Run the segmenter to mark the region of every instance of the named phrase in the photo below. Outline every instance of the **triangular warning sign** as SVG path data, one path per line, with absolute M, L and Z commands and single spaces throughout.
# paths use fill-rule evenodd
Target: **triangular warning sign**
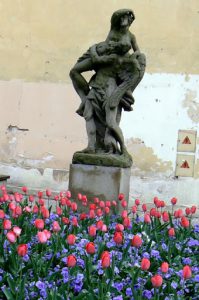
M 181 166 L 181 168 L 190 168 L 188 162 L 185 160 Z
M 191 142 L 188 136 L 186 136 L 183 141 L 182 144 L 191 144 Z

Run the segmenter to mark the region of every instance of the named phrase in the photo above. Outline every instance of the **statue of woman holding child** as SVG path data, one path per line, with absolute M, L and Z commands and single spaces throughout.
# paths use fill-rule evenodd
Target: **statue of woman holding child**
M 128 30 L 135 18 L 133 11 L 129 9 L 122 9 L 113 13 L 111 20 L 111 29 L 105 41 L 94 45 L 82 56 L 78 60 L 70 72 L 70 76 L 72 80 L 74 87 L 81 99 L 81 104 L 77 111 L 79 115 L 85 118 L 88 140 L 88 145 L 86 149 L 75 153 L 73 160 L 74 163 L 78 163 L 95 164 L 128 167 L 132 164 L 132 160 L 125 147 L 123 134 L 119 125 L 121 118 L 122 108 L 126 111 L 131 111 L 134 100 L 132 94 L 134 90 L 143 77 L 145 69 L 145 56 L 141 53 L 137 44 L 135 36 Z M 82 75 L 82 73 L 91 70 L 95 72 L 88 83 Z

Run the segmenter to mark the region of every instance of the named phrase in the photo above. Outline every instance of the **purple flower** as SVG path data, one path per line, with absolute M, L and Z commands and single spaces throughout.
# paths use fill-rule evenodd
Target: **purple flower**
M 113 296 L 113 300 L 123 300 L 123 299 L 122 295 L 114 297 Z
M 191 261 L 192 262 L 190 258 L 183 258 L 182 261 L 184 265 L 191 265 Z
M 151 292 L 152 291 L 146 290 L 144 290 L 142 296 L 147 299 L 151 299 L 153 296 Z
M 131 288 L 127 288 L 126 291 L 126 295 L 128 296 L 132 296 L 132 292 Z
M 195 276 L 194 279 L 195 282 L 199 282 L 199 274 Z
M 114 287 L 119 291 L 121 291 L 123 288 L 123 283 L 121 282 L 116 282 L 115 284 L 114 282 Z
M 178 285 L 176 282 L 172 281 L 171 286 L 174 290 L 175 289 L 179 286 Z
M 189 243 L 187 243 L 189 247 L 199 246 L 199 240 L 197 240 L 192 238 L 187 242 Z
M 160 255 L 158 250 L 152 250 L 151 252 L 151 256 L 158 259 L 160 258 Z
M 37 281 L 35 285 L 36 285 L 36 286 L 39 290 L 44 289 L 45 289 L 45 283 L 41 281 Z

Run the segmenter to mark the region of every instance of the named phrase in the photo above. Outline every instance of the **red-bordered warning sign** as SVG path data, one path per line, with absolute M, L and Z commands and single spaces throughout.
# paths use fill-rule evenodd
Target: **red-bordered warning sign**
M 188 163 L 186 159 L 181 166 L 181 168 L 189 169 L 190 168 Z
M 182 144 L 191 144 L 191 142 L 188 136 L 186 136 L 183 141 Z

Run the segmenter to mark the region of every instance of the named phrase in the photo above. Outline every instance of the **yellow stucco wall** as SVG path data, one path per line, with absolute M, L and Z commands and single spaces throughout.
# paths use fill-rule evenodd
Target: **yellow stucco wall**
M 147 56 L 147 72 L 165 72 L 197 74 L 199 69 L 199 4 L 198 0 L 92 0 L 0 0 L 0 79 L 6 80 L 19 78 L 29 81 L 48 81 L 53 82 L 69 80 L 68 72 L 79 56 L 93 43 L 104 40 L 110 27 L 110 17 L 113 11 L 123 7 L 131 8 L 135 11 L 136 19 L 131 29 L 136 35 L 141 49 Z

